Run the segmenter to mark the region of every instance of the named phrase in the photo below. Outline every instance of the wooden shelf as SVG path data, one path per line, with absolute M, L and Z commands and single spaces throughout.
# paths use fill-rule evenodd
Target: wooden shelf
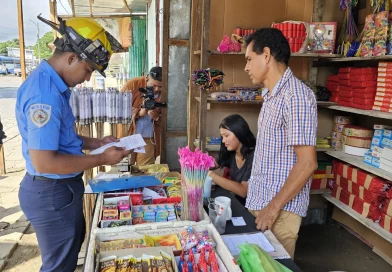
M 246 100 L 238 101 L 232 100 L 234 101 L 229 101 L 219 100 L 211 98 L 207 98 L 207 102 L 209 103 L 218 104 L 246 104 L 261 105 L 263 102 L 263 100 Z M 333 102 L 323 101 L 317 101 L 317 105 L 319 106 L 328 107 L 336 105 L 337 104 Z M 195 98 L 199 103 L 200 101 L 200 97 L 195 97 Z
M 324 194 L 323 197 L 330 202 L 340 209 L 365 226 L 370 229 L 389 242 L 392 243 L 392 234 L 384 229 L 377 223 L 376 223 L 369 219 L 364 217 L 351 208 L 329 194 Z
M 296 57 L 315 58 L 341 58 L 341 55 L 337 54 L 329 54 L 305 53 L 293 53 L 292 52 L 291 57 Z M 245 52 L 232 52 L 222 53 L 216 50 L 208 50 L 207 53 L 211 55 L 245 55 Z M 200 55 L 201 51 L 202 50 L 197 50 L 193 52 L 196 55 Z
M 347 112 L 364 115 L 379 118 L 392 120 L 392 113 L 378 111 L 370 110 L 365 110 L 349 107 L 347 107 L 336 105 L 336 103 L 332 104 L 334 105 L 322 104 L 318 104 L 318 105 L 329 108 L 330 109 Z
M 211 98 L 207 98 L 207 102 L 209 103 L 218 104 L 246 104 L 261 105 L 263 102 L 263 100 L 246 100 L 238 101 L 232 100 L 234 101 L 229 101 L 219 100 Z M 200 97 L 195 97 L 195 98 L 199 103 L 200 101 Z
M 364 157 L 350 155 L 345 153 L 341 151 L 327 151 L 326 154 L 327 154 L 338 159 L 357 167 L 362 169 L 373 174 L 388 180 L 392 182 L 392 173 L 372 166 L 367 164 L 363 162 Z
M 328 58 L 326 59 L 330 62 L 346 62 L 365 61 L 392 61 L 392 55 L 388 55 L 386 56 L 381 56 L 363 57 L 342 57 Z

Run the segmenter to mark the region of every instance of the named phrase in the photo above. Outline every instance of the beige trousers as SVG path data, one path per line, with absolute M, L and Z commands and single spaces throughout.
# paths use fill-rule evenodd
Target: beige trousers
M 290 255 L 293 260 L 294 258 L 295 248 L 299 230 L 302 221 L 302 217 L 297 214 L 283 210 L 281 210 L 271 230 L 271 232 L 275 235 L 277 239 L 283 246 Z M 249 210 L 250 213 L 256 218 L 259 211 Z
M 146 143 L 145 149 L 145 153 L 132 153 L 131 159 L 131 163 L 134 164 L 136 161 L 136 165 L 142 166 L 145 165 L 154 164 L 155 162 L 155 145 L 152 143 L 150 138 L 144 138 L 144 140 Z

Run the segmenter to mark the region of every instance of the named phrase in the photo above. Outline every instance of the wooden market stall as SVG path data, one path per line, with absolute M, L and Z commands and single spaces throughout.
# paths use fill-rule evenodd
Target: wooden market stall
M 225 72 L 224 84 L 216 91 L 227 91 L 230 87 L 237 86 L 252 87 L 251 81 L 244 71 L 245 64 L 244 51 L 236 53 L 221 53 L 216 50 L 224 35 L 232 35 L 234 28 L 254 29 L 265 27 L 270 27 L 273 22 L 281 22 L 289 20 L 311 22 L 337 22 L 340 31 L 344 17 L 344 12 L 339 9 L 339 1 L 328 1 L 306 0 L 297 1 L 285 0 L 270 1 L 248 0 L 239 1 L 229 0 L 222 1 L 206 0 L 192 0 L 192 29 L 190 63 L 191 73 L 198 69 L 215 68 Z M 191 84 L 188 99 L 188 146 L 198 146 L 201 150 L 212 152 L 219 151 L 219 145 L 206 146 L 205 137 L 220 137 L 218 127 L 222 119 L 230 114 L 237 113 L 243 116 L 248 122 L 253 133 L 257 133 L 257 120 L 262 101 L 220 101 L 210 98 L 206 92 L 200 90 L 196 85 Z M 348 58 L 341 55 L 321 54 L 293 53 L 289 65 L 296 77 L 303 80 L 309 80 L 312 84 L 325 86 L 328 75 L 336 74 L 340 67 L 377 67 L 379 61 L 392 61 L 392 56 L 366 57 L 354 57 Z M 373 247 L 374 251 L 391 264 L 392 233 L 382 228 L 378 223 L 359 215 L 350 208 L 331 196 L 328 190 L 314 190 L 313 194 L 324 194 L 324 198 L 336 206 L 336 213 L 344 211 L 335 218 L 340 222 L 350 222 L 350 227 L 356 231 L 361 229 L 360 235 L 367 237 L 371 236 L 368 241 Z M 360 109 L 344 106 L 329 102 L 318 102 L 318 130 L 317 137 L 323 138 L 331 136 L 334 115 L 346 115 L 355 117 L 359 120 L 357 124 L 372 130 L 374 124 L 392 125 L 392 113 Z M 363 161 L 363 157 L 352 156 L 333 149 L 318 148 L 318 159 L 336 159 L 349 164 L 388 181 L 392 181 L 392 173 L 370 166 Z M 363 0 L 361 6 L 356 9 L 355 16 L 361 31 L 365 22 L 365 16 L 372 13 L 371 7 Z M 365 226 L 366 234 L 361 228 L 356 225 Z M 377 239 L 368 234 L 374 232 Z M 353 218 L 353 222 L 346 218 Z

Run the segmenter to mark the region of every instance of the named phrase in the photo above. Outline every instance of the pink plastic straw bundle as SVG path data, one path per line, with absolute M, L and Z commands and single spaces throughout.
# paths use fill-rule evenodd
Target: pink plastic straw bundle
M 193 152 L 187 147 L 179 149 L 178 153 L 182 172 L 182 209 L 181 216 L 183 220 L 189 220 L 197 222 L 202 220 L 203 212 L 203 193 L 204 183 L 210 168 L 214 166 L 214 159 L 206 153 L 204 153 L 197 149 Z

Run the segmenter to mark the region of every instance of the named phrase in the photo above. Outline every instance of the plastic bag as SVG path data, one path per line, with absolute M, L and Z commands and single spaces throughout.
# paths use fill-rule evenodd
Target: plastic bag
M 239 246 L 241 250 L 239 258 L 237 259 L 237 263 L 240 265 L 243 272 L 290 272 L 292 271 L 276 261 L 257 245 L 253 244 L 246 243 Z

